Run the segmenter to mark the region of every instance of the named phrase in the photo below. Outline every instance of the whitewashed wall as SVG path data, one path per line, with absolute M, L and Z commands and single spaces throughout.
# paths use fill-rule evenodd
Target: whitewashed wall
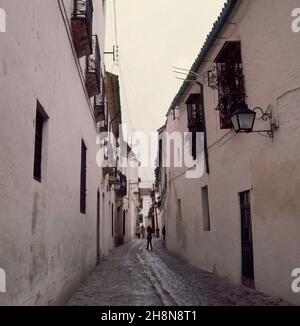
M 217 92 L 205 86 L 204 91 L 205 110 L 208 136 L 210 175 L 194 180 L 188 180 L 175 169 L 170 169 L 171 184 L 168 191 L 166 219 L 168 247 L 173 251 L 181 254 L 194 264 L 200 267 L 217 273 L 239 283 L 241 279 L 241 222 L 239 202 L 239 192 L 251 189 L 255 279 L 256 289 L 298 304 L 300 303 L 300 296 L 291 291 L 291 273 L 294 268 L 299 267 L 299 236 L 300 224 L 299 220 L 300 158 L 299 153 L 300 139 L 299 135 L 300 119 L 300 74 L 299 55 L 300 51 L 299 34 L 292 31 L 292 10 L 300 5 L 298 0 L 254 0 L 242 2 L 229 19 L 236 24 L 227 24 L 217 42 L 221 45 L 214 46 L 206 58 L 207 62 L 202 67 L 200 72 L 207 72 L 222 46 L 224 40 L 241 40 L 243 66 L 246 80 L 247 102 L 251 108 L 259 106 L 265 109 L 271 105 L 274 114 L 279 120 L 280 127 L 275 133 L 274 141 L 256 134 L 236 134 L 232 131 L 219 129 L 219 113 L 214 110 L 217 105 Z M 201 202 L 201 187 L 208 185 L 209 189 L 211 224 L 211 232 L 204 232 Z M 167 130 L 186 130 L 186 95 L 181 98 L 179 121 L 173 121 L 170 114 L 167 123 Z M 182 201 L 182 219 L 178 220 L 176 209 L 176 202 L 179 197 Z M 258 121 L 255 129 L 267 129 L 268 125 Z M 188 92 L 196 92 L 195 88 Z
M 69 37 L 58 2 L 53 0 L 2 0 L 1 5 L 7 12 L 7 33 L 0 33 L 0 154 L 0 180 L 1 185 L 0 200 L 0 266 L 7 272 L 7 294 L 0 293 L 0 304 L 26 305 L 59 304 L 65 301 L 96 264 L 96 206 L 98 186 L 103 191 L 101 184 L 101 171 L 96 165 L 96 131 L 89 105 L 76 64 L 76 58 L 73 54 Z M 42 172 L 42 184 L 33 180 L 33 168 L 36 104 L 37 98 L 49 115 L 44 132 Z M 87 148 L 87 211 L 85 215 L 80 214 L 80 180 L 81 138 L 85 141 Z M 101 35 L 101 44 L 104 45 L 104 24 L 101 0 L 95 0 L 95 27 Z M 104 253 L 108 246 L 103 232 L 101 239 Z M 64 1 L 67 15 L 70 14 L 70 1 Z

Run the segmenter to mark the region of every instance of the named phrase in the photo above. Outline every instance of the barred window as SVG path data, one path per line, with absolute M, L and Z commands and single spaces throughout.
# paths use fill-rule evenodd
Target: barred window
M 188 124 L 188 128 L 190 132 L 204 132 L 204 124 L 203 103 L 203 94 L 190 94 L 186 102 L 187 108 Z
M 191 151 L 192 156 L 194 160 L 196 159 L 197 155 L 197 132 L 204 132 L 205 130 L 204 118 L 203 93 L 199 94 L 190 94 L 186 102 L 187 107 L 188 129 L 192 134 Z
M 230 117 L 234 114 L 238 105 L 245 103 L 246 96 L 245 89 L 241 55 L 241 45 L 239 41 L 229 41 L 224 44 L 222 49 L 216 58 L 215 61 L 217 68 L 218 101 L 218 108 L 220 115 L 220 125 L 221 129 L 231 129 L 232 125 Z

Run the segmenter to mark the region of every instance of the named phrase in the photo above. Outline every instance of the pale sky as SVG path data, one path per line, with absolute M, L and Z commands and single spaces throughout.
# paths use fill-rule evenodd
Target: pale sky
M 123 122 L 127 123 L 129 130 L 152 132 L 161 127 L 165 121 L 165 116 L 172 101 L 183 82 L 178 80 L 172 68 L 174 66 L 187 69 L 191 67 L 213 25 L 220 13 L 224 5 L 225 0 L 107 0 L 106 47 L 105 51 L 111 51 L 116 39 L 113 14 L 114 10 L 113 2 L 116 1 L 117 37 L 119 48 L 119 66 L 113 65 L 111 56 L 105 54 L 106 69 L 120 76 L 121 97 Z M 143 171 L 141 176 L 146 179 L 153 179 L 153 171 Z

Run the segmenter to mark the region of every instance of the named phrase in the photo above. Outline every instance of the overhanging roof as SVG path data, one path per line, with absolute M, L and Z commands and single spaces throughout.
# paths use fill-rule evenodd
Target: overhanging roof
M 223 9 L 220 15 L 215 23 L 214 23 L 212 31 L 208 35 L 204 44 L 199 54 L 191 68 L 191 71 L 197 72 L 205 61 L 207 55 L 212 46 L 215 42 L 218 36 L 227 22 L 233 10 L 237 4 L 239 0 L 228 0 L 225 4 Z M 168 116 L 171 110 L 177 106 L 181 98 L 185 93 L 190 85 L 190 83 L 185 81 L 194 80 L 196 77 L 188 76 L 182 85 L 177 94 L 173 100 L 169 109 L 166 116 Z

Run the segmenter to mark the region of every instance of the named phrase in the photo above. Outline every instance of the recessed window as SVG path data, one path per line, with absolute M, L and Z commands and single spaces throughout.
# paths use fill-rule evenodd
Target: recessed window
M 238 41 L 229 41 L 224 44 L 222 49 L 216 58 L 215 61 L 217 68 L 218 101 L 218 108 L 220 115 L 220 125 L 221 129 L 231 129 L 232 125 L 230 117 L 234 114 L 238 106 L 245 103 L 246 97 L 242 64 L 241 49 L 241 43 Z
M 188 127 L 189 131 L 192 132 L 204 132 L 204 124 L 203 103 L 203 94 L 190 94 L 186 102 L 187 107 Z
M 191 147 L 191 153 L 194 160 L 197 158 L 197 133 L 202 132 L 204 132 L 205 129 L 204 124 L 204 117 L 203 98 L 203 94 L 190 94 L 186 102 L 187 107 L 188 129 L 192 134 Z
M 211 231 L 210 219 L 209 200 L 208 191 L 208 187 L 206 186 L 201 189 L 202 199 L 202 205 L 203 223 L 203 230 L 206 231 Z
M 34 163 L 34 168 L 33 175 L 34 179 L 40 182 L 41 182 L 42 178 L 42 163 L 43 141 L 43 137 L 44 125 L 45 121 L 49 118 L 47 114 L 44 109 L 39 102 L 38 100 L 37 103 L 36 111 L 35 130 L 35 142 Z
M 81 146 L 81 170 L 80 189 L 80 211 L 82 214 L 86 214 L 86 205 L 87 185 L 86 179 L 87 173 L 87 148 L 83 140 L 82 139 Z

